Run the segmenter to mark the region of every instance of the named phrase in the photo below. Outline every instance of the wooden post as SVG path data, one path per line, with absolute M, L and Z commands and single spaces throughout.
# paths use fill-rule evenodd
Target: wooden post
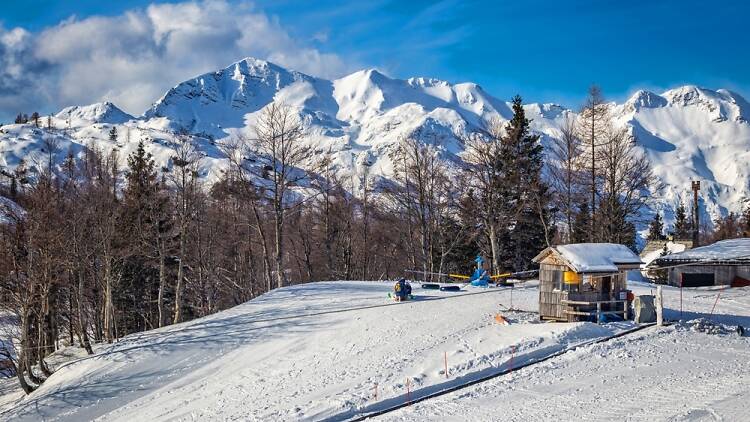
M 378 399 L 378 385 L 379 384 L 375 383 L 374 388 L 374 397 L 377 402 Z
M 680 276 L 680 320 L 684 319 L 683 318 L 683 297 L 682 293 L 683 285 L 683 275 L 684 275 L 681 271 Z
M 624 311 L 623 316 L 624 320 L 628 320 L 629 318 L 629 312 L 628 299 L 626 298 L 623 303 L 623 308 L 624 306 L 623 313 Z
M 655 301 L 656 312 L 657 320 L 657 325 L 662 327 L 663 323 L 663 297 L 662 286 L 657 286 Z
M 597 324 L 599 324 L 601 320 L 601 313 L 602 309 L 601 302 L 597 302 L 596 321 Z

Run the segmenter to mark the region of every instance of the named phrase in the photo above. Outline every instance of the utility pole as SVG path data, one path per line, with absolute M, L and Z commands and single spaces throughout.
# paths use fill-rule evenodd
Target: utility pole
M 699 215 L 698 196 L 698 192 L 700 189 L 700 181 L 692 181 L 692 188 L 694 196 L 693 213 L 693 249 L 699 245 Z

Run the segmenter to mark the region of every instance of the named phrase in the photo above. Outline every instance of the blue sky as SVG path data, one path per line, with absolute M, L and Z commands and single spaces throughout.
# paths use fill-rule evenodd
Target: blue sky
M 209 72 L 247 55 L 278 57 L 285 65 L 331 77 L 364 67 L 377 67 L 389 76 L 431 76 L 454 82 L 473 81 L 503 100 L 519 92 L 527 102 L 557 102 L 570 107 L 578 107 L 587 87 L 594 82 L 602 87 L 607 97 L 620 101 L 638 87 L 657 91 L 689 83 L 716 89 L 728 88 L 750 97 L 750 31 L 745 28 L 750 12 L 750 2 L 713 0 L 440 1 L 441 2 L 373 0 L 360 2 L 264 0 L 251 3 L 220 0 L 230 10 L 239 10 L 247 16 L 261 16 L 274 28 L 272 33 L 260 31 L 253 40 L 253 30 L 244 34 L 253 41 L 241 42 L 225 55 L 204 52 L 199 47 L 181 59 L 183 72 Z M 82 29 L 75 34 L 97 37 L 108 26 L 82 25 L 96 21 L 98 15 L 123 20 L 129 13 L 140 11 L 142 17 L 151 14 L 144 12 L 153 1 L 105 2 L 95 0 L 4 2 L 0 23 L 4 32 L 23 27 L 30 39 L 57 39 L 47 33 L 65 20 L 79 23 Z M 81 93 L 58 93 L 48 86 L 38 100 L 50 108 L 63 101 L 92 101 L 108 96 L 131 105 L 129 111 L 139 113 L 137 108 L 157 98 L 134 100 L 134 95 L 106 88 L 106 80 Z M 70 57 L 52 52 L 53 62 L 38 56 L 32 67 L 42 76 L 49 71 L 51 80 L 72 82 L 71 69 L 94 66 L 95 52 L 82 54 L 73 51 Z M 141 96 L 151 95 L 194 74 L 167 71 L 160 82 L 145 84 Z M 32 106 L 33 102 L 0 100 L 0 116 L 7 115 L 16 108 Z M 300 51 L 322 55 L 322 58 L 312 66 L 302 61 Z M 0 80 L 0 97 L 19 78 Z M 0 44 L 0 77 L 12 61 L 3 58 Z M 135 75 L 111 82 L 132 87 Z M 70 64 L 88 54 L 83 65 Z M 272 40 L 266 49 L 256 45 Z M 139 62 L 146 78 L 148 67 Z M 237 35 L 247 24 L 238 24 Z M 232 33 L 219 34 L 223 41 Z M 130 35 L 112 35 L 118 40 Z M 161 54 L 157 45 L 152 54 Z M 206 8 L 206 2 L 195 3 Z

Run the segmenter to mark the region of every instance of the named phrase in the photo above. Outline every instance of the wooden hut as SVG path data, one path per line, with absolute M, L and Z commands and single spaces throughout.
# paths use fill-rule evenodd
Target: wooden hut
M 540 264 L 539 279 L 540 283 L 539 302 L 539 311 L 541 319 L 560 321 L 600 320 L 607 315 L 617 314 L 627 318 L 627 271 L 638 269 L 642 263 L 638 255 L 624 245 L 605 243 L 583 243 L 554 246 L 545 249 L 534 258 L 534 262 Z
M 649 264 L 649 269 L 664 269 L 668 274 L 668 283 L 673 286 L 692 287 L 722 285 L 737 287 L 750 285 L 750 238 L 740 238 L 720 241 L 713 244 L 659 257 Z

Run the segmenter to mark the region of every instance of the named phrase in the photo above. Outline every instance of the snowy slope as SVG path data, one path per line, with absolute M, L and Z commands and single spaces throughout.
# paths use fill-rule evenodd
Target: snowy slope
M 397 305 L 385 297 L 391 283 L 367 282 L 325 282 L 282 288 L 239 306 L 203 319 L 129 336 L 89 357 L 61 366 L 39 390 L 0 415 L 0 420 L 314 420 L 357 413 L 358 409 L 402 396 L 408 387 L 414 394 L 463 382 L 484 374 L 626 328 L 621 322 L 602 327 L 591 323 L 540 323 L 534 313 L 504 312 L 512 325 L 497 324 L 493 315 L 511 303 L 510 289 L 472 289 L 461 294 L 415 290 L 418 300 Z M 551 420 L 571 410 L 571 403 L 578 402 L 573 419 L 585 418 L 604 402 L 614 402 L 611 417 L 619 420 L 632 415 L 678 416 L 692 408 L 701 409 L 722 405 L 728 420 L 750 394 L 746 358 L 750 338 L 731 335 L 716 336 L 688 331 L 686 326 L 646 330 L 637 335 L 567 353 L 548 362 L 519 371 L 446 398 L 425 402 L 395 415 L 410 420 L 478 420 L 527 419 Z M 717 290 L 712 288 L 686 289 L 665 288 L 666 317 L 690 319 L 709 316 L 718 323 L 750 325 L 750 288 L 725 290 L 713 311 Z M 537 282 L 513 289 L 513 307 L 536 311 Z M 636 294 L 648 293 L 653 286 L 633 283 Z M 447 356 L 448 378 L 443 371 Z
M 518 421 L 535 420 L 548 421 L 575 420 L 743 421 L 747 419 L 747 401 L 750 396 L 750 368 L 747 363 L 747 351 L 750 344 L 750 337 L 740 337 L 731 332 L 717 335 L 696 330 L 697 323 L 679 323 L 675 326 L 646 329 L 634 335 L 568 352 L 560 357 L 466 389 L 398 411 L 376 420 L 391 421 L 488 421 L 507 420 Z M 750 288 L 724 290 L 717 301 L 718 288 L 683 289 L 664 287 L 666 318 L 690 320 L 702 317 L 721 324 L 750 326 Z M 650 285 L 634 283 L 630 286 L 640 294 L 652 292 Z
M 217 146 L 227 138 L 246 133 L 261 109 L 272 101 L 283 102 L 297 108 L 306 126 L 306 141 L 313 152 L 305 165 L 313 166 L 324 156 L 329 156 L 341 177 L 360 176 L 366 171 L 375 178 L 390 178 L 393 174 L 392 153 L 401 138 L 415 136 L 438 147 L 448 161 L 458 160 L 464 148 L 462 139 L 488 120 L 508 120 L 512 114 L 508 103 L 494 97 L 474 83 L 455 83 L 427 78 L 393 79 L 374 69 L 362 70 L 333 81 L 313 77 L 258 59 L 246 58 L 227 67 L 183 82 L 171 89 L 140 117 L 133 118 L 109 103 L 66 108 L 52 119 L 56 130 L 51 133 L 25 125 L 6 125 L 0 129 L 0 169 L 12 170 L 22 158 L 38 162 L 44 138 L 60 138 L 60 151 L 78 150 L 90 144 L 107 152 L 117 147 L 123 156 L 133 149 L 139 139 L 144 139 L 160 166 L 169 167 L 170 147 L 176 131 L 187 130 L 197 135 L 198 148 L 206 154 L 201 174 L 211 182 L 226 164 Z M 687 202 L 691 179 L 703 181 L 701 211 L 711 220 L 732 211 L 740 211 L 743 199 L 750 196 L 750 104 L 735 92 L 684 86 L 660 94 L 640 90 L 623 104 L 615 105 L 614 114 L 619 123 L 628 126 L 651 161 L 655 172 L 665 188 L 651 193 L 655 207 L 664 212 L 667 225 L 673 221 L 674 208 L 680 200 Z M 525 105 L 533 127 L 541 136 L 544 144 L 559 136 L 562 123 L 576 113 L 557 104 L 534 104 Z M 117 146 L 111 145 L 107 139 L 112 125 L 117 125 L 120 138 Z
M 190 322 L 130 336 L 93 356 L 63 366 L 39 389 L 9 412 L 0 414 L 0 419 L 29 420 L 89 420 L 100 417 L 104 420 L 152 420 L 175 419 L 222 420 L 315 420 L 355 410 L 374 401 L 376 384 L 378 400 L 401 395 L 408 378 L 412 391 L 439 385 L 450 385 L 454 380 L 499 368 L 515 355 L 516 362 L 533 353 L 549 353 L 576 342 L 607 335 L 619 329 L 587 323 L 547 324 L 537 321 L 534 314 L 506 313 L 513 323 L 507 327 L 494 322 L 493 315 L 510 302 L 510 289 L 471 289 L 472 295 L 415 290 L 418 300 L 397 305 L 386 297 L 392 283 L 335 282 L 311 284 L 281 289 L 224 312 Z M 533 307 L 537 293 L 536 282 L 524 288 L 514 289 L 513 306 Z M 338 313 L 333 311 L 357 307 L 387 305 Z M 449 378 L 443 372 L 447 355 Z

